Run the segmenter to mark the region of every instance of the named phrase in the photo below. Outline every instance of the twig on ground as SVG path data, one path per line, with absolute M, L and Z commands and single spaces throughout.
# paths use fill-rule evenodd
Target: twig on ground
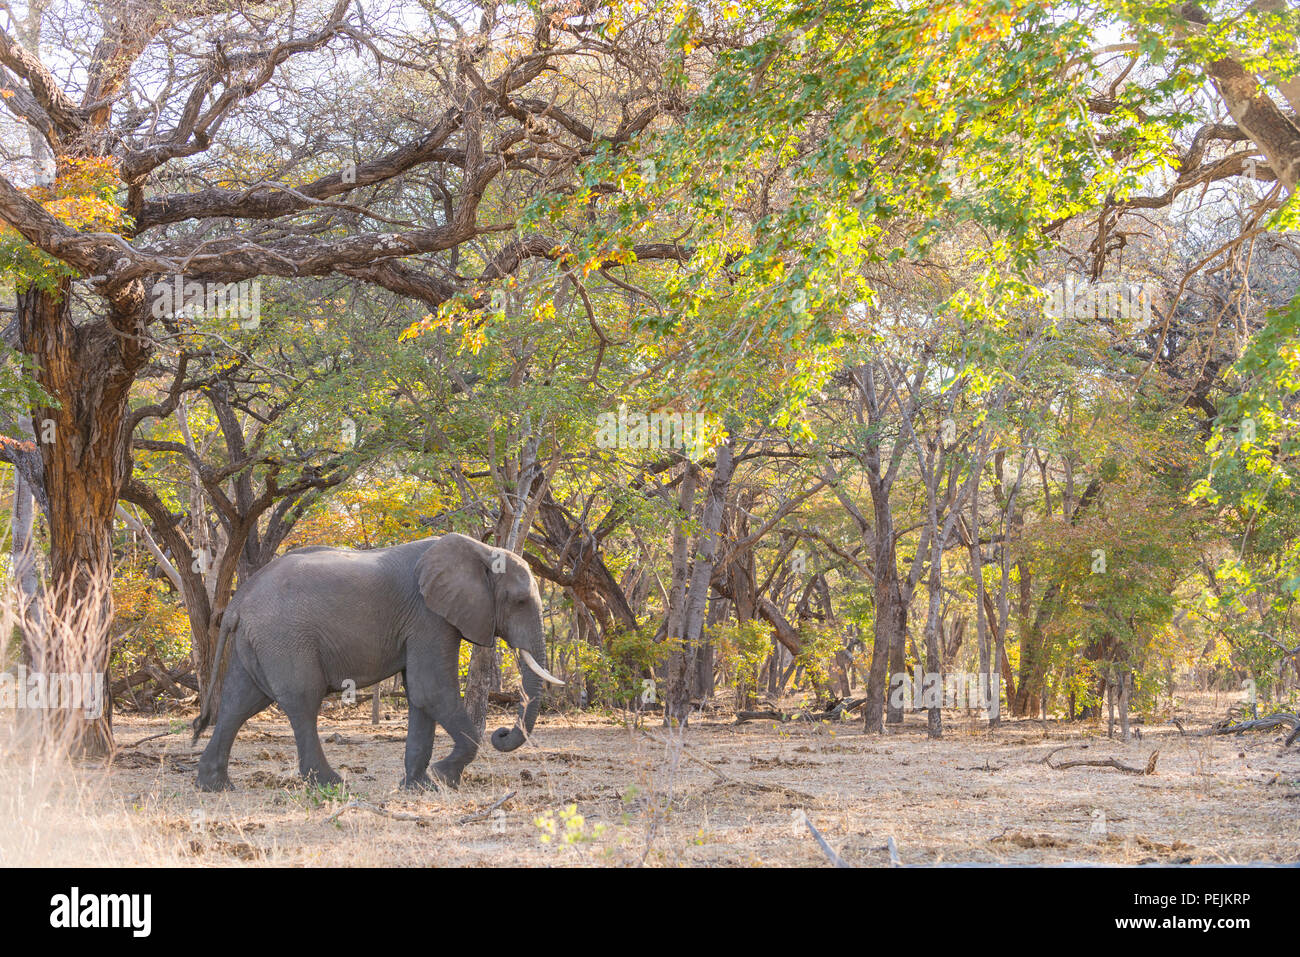
M 997 766 L 991 766 L 987 757 L 983 766 L 956 766 L 955 769 L 965 771 L 977 771 L 994 772 L 1006 769 L 1006 764 L 1001 764 Z
M 466 816 L 458 820 L 457 823 L 462 825 L 490 817 L 493 811 L 505 804 L 510 799 L 515 796 L 517 792 L 512 790 L 499 799 L 487 808 L 482 811 Z
M 848 868 L 852 867 L 836 852 L 831 847 L 805 813 L 803 817 L 804 822 L 824 853 L 833 865 L 838 868 Z
M 333 823 L 347 811 L 353 809 L 361 809 L 394 820 L 430 824 L 436 823 L 433 819 L 424 816 L 398 811 L 391 811 L 370 803 L 357 799 L 353 799 L 324 821 L 325 824 Z
M 1078 745 L 1068 745 L 1059 746 L 1053 749 L 1046 755 L 1037 762 L 1050 765 L 1051 758 L 1060 751 L 1069 749 L 1075 747 L 1082 749 L 1086 749 L 1090 746 L 1088 744 Z
M 122 746 L 116 750 L 123 752 L 135 750 L 141 745 L 149 741 L 168 736 L 180 733 L 178 730 L 170 730 L 145 737 L 129 745 Z
M 1086 760 L 1064 761 L 1056 764 L 1052 763 L 1051 758 L 1060 751 L 1075 747 L 1087 749 L 1088 745 L 1076 746 L 1068 745 L 1054 749 L 1040 761 L 1053 770 L 1060 770 L 1078 767 L 1094 767 L 1114 769 L 1125 773 L 1143 775 L 1151 775 L 1155 773 L 1159 750 L 1154 750 L 1149 757 L 1145 768 L 1139 768 L 1126 765 L 1114 758 L 1110 758 L 1103 760 Z

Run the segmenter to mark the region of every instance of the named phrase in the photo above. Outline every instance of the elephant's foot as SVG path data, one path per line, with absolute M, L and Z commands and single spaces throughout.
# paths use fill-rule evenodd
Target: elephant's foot
M 438 785 L 455 790 L 459 788 L 461 779 L 462 767 L 445 760 L 435 763 L 431 768 L 431 775 Z
M 197 787 L 204 792 L 210 792 L 233 791 L 234 787 L 225 771 L 211 771 L 200 768 L 197 777 Z
M 428 791 L 437 789 L 437 783 L 431 779 L 427 773 L 422 773 L 414 776 L 409 774 L 405 775 L 402 782 L 401 787 L 407 790 Z
M 343 784 L 343 778 L 329 766 L 322 769 L 310 768 L 301 773 L 302 778 L 308 785 L 322 787 L 338 785 Z

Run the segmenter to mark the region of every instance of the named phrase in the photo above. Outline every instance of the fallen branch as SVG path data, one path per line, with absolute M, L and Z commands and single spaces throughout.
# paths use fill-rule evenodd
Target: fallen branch
M 517 791 L 510 791 L 484 810 L 459 819 L 457 823 L 462 825 L 490 817 L 493 811 L 500 807 L 517 794 Z
M 173 675 L 152 660 L 147 660 L 142 667 L 164 691 L 176 698 L 182 700 L 188 697 L 192 689 L 187 690 L 180 685 L 179 680 L 186 675 Z
M 997 766 L 992 766 L 987 758 L 983 766 L 956 766 L 954 769 L 964 771 L 974 771 L 995 772 L 1003 770 L 1007 767 L 1004 763 Z
M 804 822 L 824 853 L 833 865 L 838 868 L 849 868 L 853 865 L 848 864 L 838 853 L 834 851 L 805 813 L 803 816 Z
M 373 804 L 358 799 L 354 799 L 324 821 L 325 824 L 333 823 L 347 811 L 353 809 L 361 809 L 393 820 L 414 822 L 424 824 L 435 824 L 434 820 L 427 817 L 406 812 L 390 811 Z
M 148 736 L 137 741 L 130 745 L 124 746 L 117 750 L 124 752 L 137 749 L 141 745 L 149 741 L 180 733 L 177 729 L 163 732 Z
M 784 722 L 790 720 L 790 715 L 779 711 L 771 710 L 763 711 L 740 711 L 736 713 L 736 718 L 735 723 L 740 724 L 750 720 L 772 720 Z
M 123 678 L 113 681 L 110 686 L 110 694 L 115 697 L 152 682 L 175 697 L 182 700 L 189 696 L 190 692 L 198 690 L 197 682 L 191 669 L 188 664 L 182 664 L 171 670 L 166 669 L 157 662 L 151 659 L 143 664 L 140 669 Z
M 1231 734 L 1239 735 L 1247 731 L 1266 731 L 1281 727 L 1291 729 L 1284 746 L 1291 746 L 1300 735 L 1300 716 L 1284 712 L 1262 718 L 1247 720 L 1232 724 L 1225 721 L 1215 725 L 1207 733 L 1218 735 Z
M 1062 770 L 1077 767 L 1091 767 L 1108 768 L 1131 774 L 1146 775 L 1151 775 L 1155 773 L 1159 750 L 1153 751 L 1149 757 L 1145 768 L 1139 768 L 1126 765 L 1114 758 L 1110 758 L 1103 760 L 1084 760 L 1064 761 L 1054 765 L 1050 759 L 1058 752 L 1076 746 L 1068 745 L 1053 749 L 1048 755 L 1041 759 L 1041 763 L 1045 764 L 1053 770 Z M 1080 749 L 1087 749 L 1089 745 L 1081 745 Z
M 783 722 L 836 720 L 846 713 L 855 711 L 866 703 L 866 698 L 842 700 L 820 711 L 797 710 L 789 713 L 776 710 L 748 711 L 740 711 L 736 713 L 736 725 L 752 720 L 771 720 Z
M 159 764 L 165 764 L 170 756 L 165 754 L 147 754 L 138 750 L 140 745 L 153 740 L 176 734 L 181 732 L 174 730 L 169 730 L 143 738 L 128 746 L 114 748 L 107 760 L 107 766 L 111 767 L 120 760 L 135 758 L 147 761 L 157 760 Z

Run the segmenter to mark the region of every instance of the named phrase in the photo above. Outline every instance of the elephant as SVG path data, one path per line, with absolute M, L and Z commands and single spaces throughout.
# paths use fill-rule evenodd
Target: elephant
M 532 731 L 542 702 L 543 682 L 564 684 L 541 666 L 546 657 L 540 594 L 527 564 L 519 556 L 455 532 L 385 548 L 363 551 L 316 546 L 294 550 L 273 560 L 239 589 L 222 616 L 212 671 L 199 715 L 193 723 L 195 745 L 212 719 L 212 692 L 228 643 L 229 661 L 211 738 L 198 763 L 197 786 L 205 792 L 232 789 L 227 769 L 233 739 L 247 720 L 274 702 L 286 713 L 294 733 L 301 777 L 322 786 L 342 782 L 323 754 L 317 726 L 321 703 L 328 692 L 371 685 L 402 672 L 409 706 L 404 788 L 457 787 L 464 767 L 475 757 L 479 745 L 458 689 L 460 640 L 490 647 L 498 635 L 521 655 L 524 696 L 515 727 L 495 730 L 491 744 L 501 752 L 517 749 Z M 441 723 L 452 738 L 453 751 L 429 769 L 436 723 Z

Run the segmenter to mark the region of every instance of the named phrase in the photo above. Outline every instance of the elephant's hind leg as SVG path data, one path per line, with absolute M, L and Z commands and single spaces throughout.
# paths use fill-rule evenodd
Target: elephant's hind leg
M 323 696 L 296 695 L 282 699 L 278 702 L 288 717 L 294 734 L 299 760 L 300 775 L 309 783 L 320 785 L 330 785 L 342 783 L 342 778 L 330 766 L 324 755 L 318 732 L 318 716 Z
M 219 713 L 208 744 L 201 756 L 198 765 L 198 787 L 204 791 L 233 790 L 227 771 L 230 749 L 239 730 L 247 720 L 268 706 L 272 699 L 257 687 L 241 662 L 237 653 L 232 653 L 230 665 L 223 684 Z

